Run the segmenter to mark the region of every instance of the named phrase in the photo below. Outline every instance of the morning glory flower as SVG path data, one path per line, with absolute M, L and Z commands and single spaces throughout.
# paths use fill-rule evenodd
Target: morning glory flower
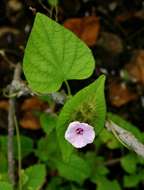
M 68 127 L 65 133 L 65 139 L 75 147 L 77 148 L 81 148 L 93 142 L 95 137 L 95 132 L 93 127 L 86 123 L 82 123 L 78 121 L 73 121 L 75 122 L 71 122 Z

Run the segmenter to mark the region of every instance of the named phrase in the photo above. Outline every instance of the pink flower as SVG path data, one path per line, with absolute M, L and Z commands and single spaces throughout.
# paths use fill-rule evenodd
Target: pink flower
M 68 127 L 65 133 L 65 139 L 75 147 L 77 148 L 81 148 L 87 145 L 88 144 L 93 142 L 95 137 L 95 133 L 94 128 L 86 123 L 81 123 L 78 121 L 73 121 L 75 122 L 71 122 Z

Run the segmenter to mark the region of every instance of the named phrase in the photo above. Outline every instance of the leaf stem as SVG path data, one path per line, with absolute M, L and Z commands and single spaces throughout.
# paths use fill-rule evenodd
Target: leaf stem
M 71 94 L 71 90 L 69 85 L 67 81 L 63 81 L 65 82 L 68 94 L 68 96 L 69 96 L 73 95 Z
M 19 186 L 19 190 L 22 190 L 22 186 L 21 173 L 22 166 L 21 159 L 21 142 L 19 129 L 17 119 L 15 115 L 14 118 L 14 119 L 16 131 L 17 144 L 18 154 L 18 170 L 19 180 L 19 184 L 18 184 Z

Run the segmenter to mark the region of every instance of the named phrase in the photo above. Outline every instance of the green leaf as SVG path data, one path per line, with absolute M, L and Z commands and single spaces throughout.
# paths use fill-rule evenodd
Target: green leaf
M 127 172 L 131 174 L 136 172 L 138 159 L 137 160 L 137 156 L 134 154 L 129 154 L 127 155 L 123 157 L 122 157 L 120 162 L 123 169 Z
M 7 172 L 8 168 L 8 163 L 6 155 L 1 152 L 0 153 L 0 173 L 4 173 Z
M 42 127 L 42 128 L 47 135 L 49 135 L 53 130 L 56 126 L 57 117 L 54 115 L 52 115 L 44 113 L 42 115 L 41 113 L 40 119 L 40 123 Z
M 58 4 L 58 0 L 48 0 L 48 2 L 52 7 L 56 7 Z
M 12 185 L 10 183 L 6 182 L 0 182 L 0 189 L 3 190 L 13 190 Z
M 60 189 L 60 187 L 62 184 L 62 178 L 58 176 L 52 178 L 51 179 L 48 184 L 46 190 L 56 190 Z
M 98 176 L 97 180 L 96 181 L 97 186 L 97 190 L 121 190 L 121 188 L 117 180 L 115 180 L 111 181 L 107 179 L 107 178 L 102 176 Z
M 105 77 L 101 76 L 94 82 L 80 91 L 74 96 L 69 100 L 66 103 L 61 111 L 61 112 L 58 118 L 57 131 L 58 140 L 59 142 L 63 157 L 64 161 L 69 159 L 73 149 L 72 145 L 67 142 L 64 138 L 64 135 L 67 128 L 70 122 L 77 120 L 82 122 L 86 122 L 93 126 L 95 128 L 96 136 L 100 132 L 104 125 L 105 119 L 106 109 L 104 95 L 104 85 Z
M 8 174 L 8 171 L 7 173 L 8 169 L 5 173 L 0 173 L 0 181 L 2 181 L 5 182 L 3 181 L 10 182 Z
M 141 180 L 141 176 L 137 174 L 135 174 L 128 176 L 124 176 L 124 187 L 129 188 L 135 187 L 139 184 Z
M 90 176 L 90 170 L 89 166 L 85 160 L 80 157 L 76 156 L 78 155 L 73 154 L 70 158 L 69 162 L 66 163 L 60 160 L 59 162 L 57 159 L 56 163 L 59 173 L 59 175 L 67 179 L 67 180 L 71 180 L 76 182 L 79 183 L 84 183 L 82 182 Z
M 25 169 L 23 173 L 22 173 L 23 189 L 26 190 L 39 190 L 43 185 L 45 181 L 46 173 L 46 169 L 44 165 L 42 164 L 37 164 L 35 165 L 28 167 L 30 168 Z
M 86 46 L 87 45 L 83 42 L 70 31 L 51 19 L 41 13 L 37 13 L 31 33 L 26 47 L 25 52 L 23 63 L 23 67 L 26 78 L 31 88 L 35 91 L 43 93 L 54 92 L 60 89 L 61 86 L 64 81 L 74 79 L 84 79 L 89 77 L 92 73 L 94 69 L 94 62 L 95 62 L 90 49 Z
M 95 152 L 90 151 L 88 152 L 84 155 L 86 157 L 84 157 L 87 162 L 88 163 L 90 168 L 91 168 L 91 174 L 90 178 L 92 182 L 94 180 L 96 175 L 107 175 L 109 172 L 108 168 L 104 165 L 104 161 L 105 162 L 103 157 L 97 156 Z
M 114 134 L 112 134 L 105 129 L 103 129 L 100 134 L 99 136 L 101 141 L 106 144 L 109 149 L 114 149 L 122 147 L 121 146 L 119 142 L 113 135 Z
M 21 142 L 21 154 L 22 158 L 23 158 L 33 151 L 33 143 L 32 139 L 29 138 L 25 136 L 20 136 Z M 3 153 L 7 156 L 7 140 L 8 142 L 7 136 L 1 136 L 0 139 L 0 148 Z M 14 142 L 13 140 L 14 146 L 14 155 L 17 160 L 18 153 L 17 152 L 17 139 L 15 135 L 14 138 Z
M 53 132 L 48 136 L 43 138 L 41 138 L 38 142 L 38 146 L 36 150 L 35 149 L 35 154 L 40 160 L 45 162 L 48 161 L 48 162 L 47 162 L 49 166 L 53 167 L 54 167 L 53 165 L 51 166 L 51 162 L 49 161 L 53 161 L 55 157 L 56 158 L 60 158 L 60 153 L 59 148 L 56 137 L 55 131 Z

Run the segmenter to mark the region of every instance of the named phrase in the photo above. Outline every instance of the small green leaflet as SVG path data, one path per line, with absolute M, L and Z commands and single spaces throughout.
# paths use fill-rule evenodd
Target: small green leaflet
M 137 168 L 138 160 L 137 156 L 133 153 L 134 154 L 131 153 L 129 154 L 128 154 L 122 157 L 120 161 L 120 163 L 122 167 L 126 172 L 130 174 L 134 174 L 136 172 Z
M 74 96 L 69 100 L 66 102 L 58 118 L 57 126 L 57 130 L 58 142 L 59 142 L 63 158 L 66 161 L 68 161 L 71 155 L 73 149 L 72 145 L 67 142 L 64 138 L 64 135 L 67 128 L 70 122 L 77 120 L 82 122 L 86 122 L 93 126 L 95 130 L 97 136 L 98 134 L 104 126 L 105 119 L 106 109 L 104 94 L 104 88 L 105 76 L 103 75 L 98 78 L 98 79 L 88 86 L 81 90 Z M 83 114 L 85 115 L 82 119 L 81 115 Z
M 21 155 L 22 153 L 21 157 L 23 158 L 25 157 L 32 152 L 33 152 L 33 143 L 32 139 L 26 136 L 21 135 L 20 137 L 21 139 Z M 6 136 L 0 136 L 0 148 L 4 155 L 7 156 L 7 147 L 8 137 Z M 15 135 L 13 140 L 14 146 L 14 156 L 17 160 L 18 159 L 17 155 L 18 156 L 17 150 L 18 152 L 17 147 L 17 140 Z
M 90 168 L 88 164 L 85 160 L 78 156 L 74 154 L 73 155 L 72 154 L 68 163 L 66 163 L 60 160 L 59 162 L 57 159 L 56 164 L 56 165 L 58 169 L 60 176 L 61 176 L 69 180 L 74 181 L 81 184 L 82 182 L 83 184 L 84 180 L 90 176 Z
M 95 62 L 90 49 L 86 46 L 87 45 L 83 42 L 70 31 L 51 19 L 41 13 L 37 13 L 31 33 L 26 47 L 25 52 L 23 63 L 23 70 L 30 87 L 34 91 L 42 93 L 50 93 L 59 90 L 63 82 L 67 80 L 74 79 L 83 79 L 87 78 L 91 75 L 93 71 L 95 66 Z
M 41 188 L 43 185 L 45 181 L 46 175 L 46 170 L 45 165 L 41 164 L 36 164 L 32 166 L 31 166 L 23 171 L 22 175 L 23 189 L 26 190 L 37 190 L 41 189 Z
M 51 115 L 46 113 L 42 113 L 40 116 L 40 123 L 43 130 L 48 136 L 53 130 L 56 126 L 56 122 L 57 118 L 55 115 Z
M 10 183 L 6 182 L 0 182 L 0 189 L 3 190 L 13 190 L 12 185 Z

